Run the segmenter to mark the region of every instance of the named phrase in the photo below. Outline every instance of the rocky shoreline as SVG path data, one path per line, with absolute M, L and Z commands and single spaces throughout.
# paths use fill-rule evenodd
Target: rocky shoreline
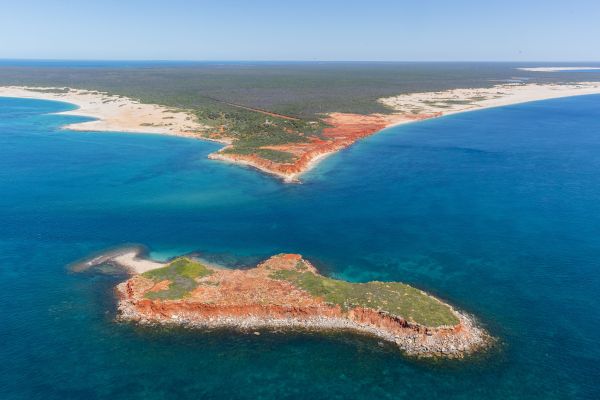
M 167 264 L 156 263 L 155 276 L 152 272 L 137 273 L 141 260 L 135 254 L 113 252 L 110 261 L 123 267 L 132 275 L 128 280 L 117 285 L 115 291 L 118 300 L 117 320 L 147 325 L 177 326 L 202 329 L 226 328 L 244 331 L 260 329 L 282 331 L 299 330 L 322 331 L 341 331 L 367 335 L 393 343 L 407 355 L 421 357 L 461 358 L 485 348 L 492 342 L 489 334 L 476 323 L 473 317 L 459 311 L 426 293 L 400 283 L 377 282 L 354 284 L 321 276 L 309 262 L 294 254 L 282 254 L 272 257 L 254 268 L 247 270 L 234 270 L 202 265 L 202 273 L 194 278 L 194 288 L 177 298 L 166 296 L 182 276 L 168 275 L 163 273 L 178 262 L 186 262 L 184 276 L 189 276 L 189 266 L 196 266 L 195 261 L 184 259 Z M 326 287 L 339 282 L 344 285 L 374 285 L 369 290 L 396 285 L 406 289 L 415 298 L 415 302 L 429 302 L 427 310 L 446 313 L 445 320 L 453 323 L 425 323 L 417 321 L 422 315 L 400 316 L 378 306 L 369 307 L 352 300 L 348 305 L 332 302 L 326 295 L 315 295 L 289 280 L 282 279 L 276 274 L 283 273 L 288 274 L 309 274 L 309 278 L 327 280 Z M 101 258 L 101 262 L 107 262 L 107 258 Z M 365 289 L 358 286 L 357 291 Z
M 208 158 L 240 165 L 248 166 L 277 177 L 288 183 L 300 183 L 300 176 L 312 169 L 322 160 L 328 156 L 344 149 L 364 138 L 391 126 L 439 116 L 439 114 L 415 115 L 392 114 L 388 115 L 380 114 L 363 115 L 344 113 L 331 113 L 322 120 L 329 125 L 323 131 L 322 138 L 312 137 L 306 142 L 263 147 L 267 149 L 289 153 L 294 155 L 295 159 L 291 162 L 278 162 L 254 155 L 229 152 L 234 146 L 229 145 L 209 155 Z
M 473 319 L 463 314 L 460 315 L 461 323 L 457 326 L 432 329 L 414 324 L 410 324 L 403 320 L 383 315 L 376 317 L 397 326 L 392 329 L 387 329 L 379 324 L 364 320 L 354 320 L 343 317 L 321 316 L 301 316 L 307 311 L 290 307 L 284 313 L 300 316 L 287 318 L 251 315 L 239 316 L 228 315 L 207 317 L 192 310 L 184 310 L 170 313 L 150 306 L 151 313 L 140 311 L 139 304 L 123 295 L 127 283 L 121 283 L 116 290 L 119 299 L 117 321 L 131 322 L 149 326 L 161 325 L 166 326 L 176 326 L 197 329 L 205 329 L 226 328 L 243 331 L 260 329 L 275 330 L 342 331 L 371 336 L 396 344 L 406 355 L 420 357 L 462 358 L 485 348 L 490 344 L 491 337 L 477 326 Z

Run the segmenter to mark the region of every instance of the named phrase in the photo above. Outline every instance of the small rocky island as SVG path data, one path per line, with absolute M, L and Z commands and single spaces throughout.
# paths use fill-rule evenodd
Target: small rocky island
M 124 267 L 133 275 L 115 288 L 118 298 L 118 319 L 143 324 L 160 324 L 204 328 L 227 327 L 245 330 L 267 328 L 285 329 L 342 330 L 371 335 L 394 343 L 407 354 L 411 356 L 460 358 L 485 347 L 490 338 L 471 318 L 423 291 L 399 282 L 379 282 L 353 283 L 322 276 L 312 264 L 297 254 L 278 254 L 250 269 L 230 269 L 207 264 L 188 257 L 181 257 L 164 264 L 139 258 L 137 252 L 130 249 L 127 253 L 119 252 L 97 258 L 87 264 L 111 262 Z

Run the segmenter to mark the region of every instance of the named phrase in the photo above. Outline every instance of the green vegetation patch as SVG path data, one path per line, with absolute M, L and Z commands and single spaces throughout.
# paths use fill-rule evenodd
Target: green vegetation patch
M 396 282 L 380 282 L 354 283 L 328 278 L 309 272 L 303 272 L 300 267 L 295 270 L 281 270 L 273 272 L 270 277 L 274 279 L 289 281 L 312 295 L 324 298 L 326 302 L 340 306 L 345 310 L 357 307 L 367 307 L 391 314 L 426 326 L 435 327 L 443 325 L 455 325 L 460 322 L 448 306 L 425 294 L 419 290 L 405 284 Z
M 151 299 L 180 299 L 186 296 L 199 285 L 195 280 L 210 275 L 214 272 L 202 264 L 188 258 L 178 258 L 164 267 L 143 273 L 142 276 L 151 279 L 155 282 L 167 280 L 171 282 L 169 286 L 166 290 L 146 293 L 145 297 Z
M 279 163 L 290 163 L 294 161 L 296 157 L 292 153 L 281 151 L 269 149 L 265 149 L 259 148 L 261 149 L 257 149 L 256 154 L 261 157 L 265 159 L 273 161 Z
M 444 103 L 449 104 L 467 105 L 472 103 L 472 101 L 470 100 L 460 100 L 450 99 L 448 100 L 443 100 Z
M 269 160 L 279 163 L 292 163 L 296 158 L 294 154 L 288 152 L 269 149 L 246 147 L 232 147 L 232 148 L 225 150 L 224 153 L 246 155 L 254 155 Z
M 293 154 L 269 149 L 264 149 L 260 147 L 306 142 L 308 137 L 320 135 L 325 125 L 319 121 L 293 120 L 266 115 L 259 112 L 238 109 L 221 103 L 206 104 L 203 109 L 194 111 L 199 122 L 216 130 L 223 126 L 225 136 L 233 138 L 232 147 L 225 152 L 245 155 L 252 154 L 277 162 L 292 162 L 294 158 Z
M 69 93 L 71 89 L 67 88 L 29 88 L 30 92 L 31 91 L 42 93 L 62 94 Z
M 224 135 L 233 139 L 232 146 L 224 152 L 230 154 L 253 155 L 279 163 L 290 163 L 295 160 L 295 156 L 289 152 L 266 149 L 262 147 L 306 142 L 310 136 L 320 136 L 325 124 L 319 121 L 311 121 L 298 119 L 294 120 L 268 115 L 258 112 L 235 108 L 226 104 L 216 102 L 205 104 L 203 109 L 193 111 L 200 123 L 213 128 L 207 132 L 213 134 L 222 128 Z

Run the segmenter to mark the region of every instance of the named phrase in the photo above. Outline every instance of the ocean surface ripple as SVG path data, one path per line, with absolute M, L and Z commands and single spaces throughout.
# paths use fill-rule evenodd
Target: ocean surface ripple
M 600 314 L 600 96 L 583 96 L 479 111 L 388 129 L 331 157 L 306 176 L 302 185 L 286 185 L 258 172 L 206 159 L 219 145 L 194 140 L 148 135 L 67 132 L 59 127 L 79 118 L 50 114 L 72 106 L 56 102 L 0 98 L 0 305 L 0 399 L 17 399 L 306 399 L 595 399 L 599 398 L 600 350 L 597 339 Z M 128 243 L 144 244 L 158 260 L 191 251 L 233 267 L 244 267 L 279 251 L 301 253 L 327 274 L 354 281 L 400 280 L 431 292 L 479 318 L 500 343 L 492 352 L 464 361 L 416 361 L 404 357 L 394 348 L 366 338 L 337 334 L 265 333 L 258 336 L 227 331 L 196 332 L 183 330 L 141 328 L 114 322 L 113 286 L 122 278 L 119 274 L 73 273 L 66 266 L 91 254 Z

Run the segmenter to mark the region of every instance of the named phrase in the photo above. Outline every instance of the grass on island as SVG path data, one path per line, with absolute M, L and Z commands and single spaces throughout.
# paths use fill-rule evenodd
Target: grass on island
M 187 258 L 178 258 L 164 267 L 143 273 L 142 276 L 151 279 L 155 282 L 167 280 L 171 282 L 167 290 L 146 293 L 145 297 L 151 299 L 180 299 L 186 296 L 199 285 L 195 279 L 211 275 L 213 272 L 201 263 Z
M 353 283 L 317 275 L 309 271 L 305 271 L 306 267 L 300 263 L 295 270 L 281 270 L 271 273 L 272 278 L 290 282 L 314 296 L 322 297 L 326 302 L 340 306 L 345 310 L 355 307 L 367 307 L 398 316 L 425 326 L 435 327 L 443 325 L 456 325 L 460 321 L 447 306 L 417 289 L 405 284 L 396 282 L 381 282 Z
M 303 261 L 299 261 L 294 270 L 276 270 L 269 277 L 290 282 L 314 296 L 322 297 L 328 303 L 339 305 L 345 310 L 355 307 L 365 307 L 374 309 L 404 318 L 422 325 L 434 327 L 444 325 L 456 325 L 459 321 L 449 307 L 417 289 L 405 284 L 396 282 L 381 282 L 353 283 L 326 277 L 310 272 Z M 211 275 L 213 271 L 198 261 L 183 257 L 175 260 L 164 267 L 143 273 L 142 276 L 155 282 L 170 281 L 169 287 L 165 290 L 145 293 L 145 298 L 152 299 L 174 300 L 184 298 L 200 284 L 196 280 Z

